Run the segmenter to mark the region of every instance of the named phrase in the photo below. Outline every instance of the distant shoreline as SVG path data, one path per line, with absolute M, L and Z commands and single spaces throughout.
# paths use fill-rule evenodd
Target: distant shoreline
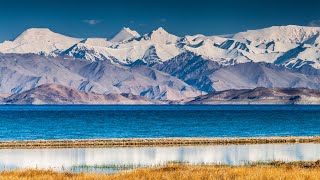
M 102 148 L 125 147 L 137 147 L 170 146 L 187 146 L 220 145 L 236 145 L 253 144 L 294 143 L 320 143 L 320 136 L 292 136 L 288 137 L 248 137 L 216 138 L 130 138 L 108 139 L 99 139 L 57 140 L 37 140 L 15 141 L 0 141 L 0 149 L 35 149 L 58 148 Z

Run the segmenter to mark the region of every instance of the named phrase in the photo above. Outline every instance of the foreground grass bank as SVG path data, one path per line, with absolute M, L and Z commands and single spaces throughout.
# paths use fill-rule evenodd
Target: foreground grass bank
M 35 170 L 23 170 L 0 172 L 0 179 L 20 180 L 21 179 L 28 180 L 39 179 L 58 180 L 67 179 L 71 180 L 98 179 L 116 180 L 120 179 L 127 180 L 153 179 L 158 180 L 167 180 L 176 179 L 185 180 L 194 179 L 198 180 L 207 179 L 287 179 L 294 180 L 307 179 L 314 180 L 319 179 L 320 175 L 320 161 L 315 162 L 304 162 L 284 163 L 280 162 L 264 163 L 260 163 L 252 165 L 236 167 L 228 166 L 195 166 L 179 164 L 170 164 L 166 166 L 158 168 L 149 168 L 139 169 L 131 171 L 108 175 L 104 174 L 94 174 L 84 173 L 80 174 L 64 173 L 59 173 L 51 171 Z
M 239 144 L 259 144 L 282 143 L 320 143 L 320 136 L 293 136 L 291 137 L 262 137 L 240 138 L 135 138 L 113 139 L 98 139 L 76 140 L 45 140 L 23 141 L 0 141 L 0 149 L 28 149 L 51 148 L 92 148 L 115 147 L 132 147 L 155 146 L 185 146 L 208 145 L 216 145 Z

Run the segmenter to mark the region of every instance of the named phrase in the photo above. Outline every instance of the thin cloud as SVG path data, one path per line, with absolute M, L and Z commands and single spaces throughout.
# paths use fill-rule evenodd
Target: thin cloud
M 141 27 L 144 27 L 148 25 L 144 23 L 143 23 L 141 23 L 137 24 Z
M 91 25 L 95 25 L 100 23 L 102 21 L 100 20 L 96 20 L 93 19 L 89 20 L 83 20 L 83 22 L 88 24 Z
M 314 27 L 320 27 L 320 20 L 315 20 L 311 21 L 308 25 Z
M 165 18 L 161 18 L 160 21 L 161 22 L 165 23 L 166 21 L 167 23 L 167 19 Z

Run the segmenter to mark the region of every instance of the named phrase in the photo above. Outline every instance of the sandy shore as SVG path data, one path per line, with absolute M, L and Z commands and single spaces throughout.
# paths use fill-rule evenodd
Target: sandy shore
M 155 146 L 185 146 L 208 145 L 215 145 L 238 144 L 259 144 L 282 143 L 320 143 L 320 136 L 301 136 L 299 137 L 264 137 L 242 138 L 138 138 L 110 139 L 98 139 L 76 140 L 45 140 L 23 141 L 0 141 L 0 149 L 29 149 L 52 148 L 92 148 L 115 147 L 132 147 Z

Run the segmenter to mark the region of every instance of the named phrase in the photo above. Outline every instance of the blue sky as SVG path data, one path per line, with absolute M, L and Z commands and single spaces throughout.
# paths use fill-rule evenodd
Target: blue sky
M 230 34 L 251 29 L 255 29 L 277 25 L 286 25 L 291 24 L 320 26 L 320 3 L 313 0 L 293 1 L 295 0 L 270 0 L 266 1 L 260 0 L 241 0 L 236 1 L 230 0 L 226 1 L 202 0 L 186 1 L 188 0 L 163 0 L 159 1 L 145 0 L 114 0 L 110 1 L 96 0 L 72 0 L 31 0 L 12 0 L 10 1 L 1 2 L 0 13 L 0 22 L 1 26 L 0 35 L 0 41 L 13 39 L 26 29 L 32 27 L 46 27 L 56 32 L 75 37 L 104 37 L 109 38 L 116 34 L 123 27 L 129 27 L 136 30 L 141 34 L 147 33 L 154 29 L 161 26 L 171 33 L 179 35 L 192 34 L 202 34 L 209 35 Z

